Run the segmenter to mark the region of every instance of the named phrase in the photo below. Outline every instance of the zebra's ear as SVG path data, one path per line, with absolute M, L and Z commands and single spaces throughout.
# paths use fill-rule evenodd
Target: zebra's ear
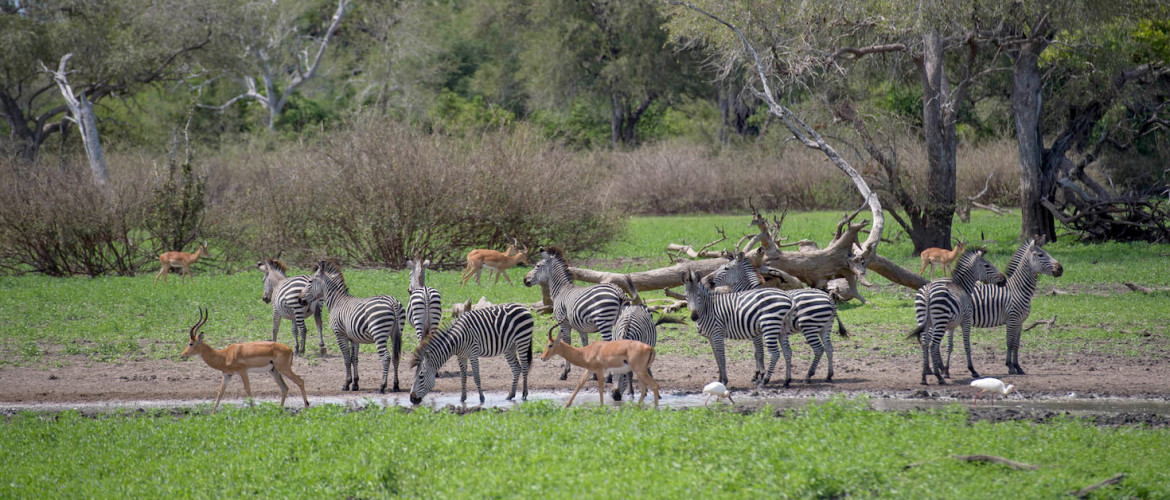
M 681 272 L 680 271 L 679 276 L 680 281 L 684 284 L 688 283 L 688 279 L 689 277 L 686 272 Z

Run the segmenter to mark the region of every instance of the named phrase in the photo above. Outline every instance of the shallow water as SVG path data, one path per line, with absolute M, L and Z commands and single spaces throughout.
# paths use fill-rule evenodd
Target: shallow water
M 1026 398 L 1010 396 L 995 402 L 995 408 L 1025 411 L 1045 411 L 1078 415 L 1103 415 L 1129 413 L 1170 416 L 1170 401 L 1158 399 L 1111 398 Z M 47 412 L 69 410 L 93 412 L 167 408 L 184 408 L 211 404 L 213 400 L 164 400 L 151 400 L 63 403 L 0 403 L 0 412 L 9 413 L 24 411 Z M 928 398 L 870 395 L 866 403 L 876 411 L 901 411 L 939 408 L 955 404 L 970 406 L 971 400 L 945 397 Z M 443 409 L 448 406 L 472 408 L 478 407 L 507 409 L 519 404 L 519 396 L 513 401 L 507 401 L 505 392 L 485 392 L 485 403 L 476 405 L 477 394 L 473 390 L 466 405 L 461 403 L 457 393 L 433 393 L 428 395 L 420 406 Z M 408 392 L 383 396 L 329 396 L 311 397 L 310 402 L 313 406 L 332 404 L 352 407 L 379 406 L 411 407 Z M 746 394 L 735 398 L 735 406 L 753 408 L 768 405 L 776 409 L 800 408 L 808 404 L 828 401 L 829 397 L 782 397 L 768 396 L 756 397 Z M 672 408 L 687 408 L 703 406 L 708 397 L 704 394 L 682 393 L 661 393 L 659 407 Z M 571 393 L 567 391 L 534 391 L 529 394 L 529 401 L 549 400 L 566 403 Z M 574 406 L 598 406 L 598 398 L 596 392 L 583 392 L 574 400 Z M 636 405 L 636 396 L 631 403 L 628 395 L 620 402 L 614 402 L 607 393 L 606 406 Z M 294 409 L 302 406 L 301 400 L 290 395 L 285 405 Z M 223 405 L 245 405 L 243 398 L 224 399 Z M 980 398 L 978 408 L 990 408 L 990 402 Z M 717 402 L 711 397 L 711 405 L 729 405 L 728 401 Z M 277 402 L 275 398 L 259 398 L 260 402 Z M 652 405 L 652 395 L 648 395 L 645 406 Z

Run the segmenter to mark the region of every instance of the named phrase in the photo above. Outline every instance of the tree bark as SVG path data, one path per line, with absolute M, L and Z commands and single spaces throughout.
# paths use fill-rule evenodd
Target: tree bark
M 1044 159 L 1045 154 L 1041 126 L 1042 111 L 1041 78 L 1038 62 L 1038 56 L 1048 44 L 1045 39 L 1041 38 L 1023 44 L 1015 55 L 1012 70 L 1012 86 L 1011 105 L 1015 122 L 1020 169 L 1020 205 L 1022 217 L 1021 237 L 1043 236 L 1046 241 L 1055 241 L 1056 237 L 1054 217 L 1044 205 L 1044 201 L 1051 201 L 1055 178 L 1055 173 Z
M 58 69 L 54 71 L 41 64 L 43 71 L 50 73 L 59 89 L 72 116 L 71 120 L 77 123 L 86 152 L 94 184 L 100 187 L 105 186 L 109 181 L 108 173 L 101 145 L 92 104 L 86 96 L 85 91 L 75 94 L 67 79 L 66 64 L 73 54 L 69 52 L 60 59 Z
M 950 241 L 952 218 L 955 210 L 957 138 L 955 124 L 959 102 L 954 100 L 944 66 L 945 47 L 938 32 L 932 31 L 923 36 L 923 54 L 918 62 L 923 92 L 923 120 L 928 166 L 928 191 L 922 209 L 922 221 L 915 221 L 915 214 L 910 215 L 919 231 L 911 234 L 915 247 L 915 255 L 929 247 L 950 248 Z

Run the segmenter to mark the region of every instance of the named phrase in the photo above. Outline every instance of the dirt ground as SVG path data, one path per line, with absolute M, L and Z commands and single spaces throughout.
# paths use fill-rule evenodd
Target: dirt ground
M 58 362 L 47 368 L 44 363 L 9 363 L 0 365 L 0 404 L 109 402 L 155 400 L 213 400 L 222 375 L 197 360 L 152 360 L 98 363 L 83 356 L 49 354 L 45 356 Z M 1001 355 L 990 351 L 976 354 L 975 365 L 983 376 L 996 376 L 1016 385 L 1023 398 L 1084 398 L 1113 397 L 1170 400 L 1170 342 L 1162 340 L 1148 345 L 1143 356 L 1116 356 L 1087 353 L 1022 352 L 1021 361 L 1028 375 L 1009 377 Z M 953 382 L 946 386 L 920 385 L 920 356 L 911 354 L 894 356 L 867 352 L 857 347 L 838 350 L 833 384 L 824 383 L 825 364 L 823 360 L 811 385 L 802 382 L 809 361 L 794 359 L 792 388 L 781 388 L 782 370 L 765 391 L 755 392 L 749 379 L 755 368 L 752 361 L 729 362 L 730 386 L 738 398 L 772 396 L 822 396 L 834 393 L 905 397 L 970 397 L 973 391 L 960 349 L 952 363 Z M 703 356 L 661 356 L 654 364 L 654 374 L 666 394 L 693 394 L 718 376 L 710 351 Z M 340 390 L 344 382 L 344 366 L 335 352 L 325 357 L 297 358 L 293 369 L 305 379 L 309 396 L 353 396 Z M 529 380 L 529 390 L 572 391 L 582 371 L 576 367 L 567 381 L 558 380 L 562 359 L 545 362 L 535 358 Z M 511 382 L 510 370 L 502 358 L 481 359 L 481 373 L 485 391 L 507 391 Z M 378 396 L 382 366 L 375 355 L 363 353 L 359 363 L 360 395 Z M 257 372 L 251 376 L 255 398 L 262 400 L 278 397 L 279 391 L 269 375 Z M 460 391 L 457 365 L 450 360 L 437 382 L 435 391 L 451 394 Z M 405 356 L 399 370 L 402 391 L 409 391 L 413 375 Z M 242 397 L 243 385 L 234 378 L 224 398 Z M 594 399 L 594 382 L 588 382 L 582 394 Z M 474 394 L 474 382 L 468 378 L 469 390 Z

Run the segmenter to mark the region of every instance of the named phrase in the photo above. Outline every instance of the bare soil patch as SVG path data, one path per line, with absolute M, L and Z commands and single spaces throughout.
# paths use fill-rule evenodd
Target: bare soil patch
M 13 358 L 0 366 L 0 404 L 143 401 L 148 400 L 213 400 L 222 376 L 198 359 L 185 360 L 156 359 L 116 362 L 97 362 L 83 356 L 48 353 L 41 358 L 58 366 Z M 1145 345 L 1147 351 L 1139 356 L 1106 355 L 1089 352 L 1023 352 L 1021 361 L 1029 374 L 1022 376 L 1008 375 L 1000 353 L 987 351 L 975 353 L 975 365 L 983 376 L 996 376 L 1016 385 L 1022 398 L 1093 398 L 1110 397 L 1170 400 L 1170 343 L 1165 338 Z M 916 354 L 897 355 L 868 352 L 862 349 L 839 349 L 833 384 L 824 382 L 826 367 L 824 359 L 811 384 L 802 382 L 809 361 L 794 359 L 792 387 L 783 389 L 783 360 L 778 366 L 779 373 L 765 390 L 757 392 L 749 381 L 755 364 L 749 360 L 729 361 L 730 388 L 740 397 L 811 396 L 866 394 L 882 397 L 969 398 L 973 392 L 961 350 L 956 350 L 950 385 L 920 385 L 921 357 Z M 654 374 L 666 393 L 697 394 L 705 384 L 717 378 L 715 363 L 709 354 L 698 356 L 662 356 L 654 363 Z M 341 358 L 334 353 L 324 357 L 297 358 L 293 369 L 305 379 L 309 396 L 343 396 L 344 371 Z M 529 378 L 529 390 L 572 390 L 583 371 L 577 367 L 566 381 L 559 380 L 562 359 L 545 362 L 535 359 Z M 511 373 L 503 358 L 481 359 L 481 373 L 484 391 L 507 391 L 511 384 Z M 362 353 L 359 364 L 360 389 L 356 394 L 378 397 L 382 366 L 375 354 Z M 263 401 L 279 397 L 277 386 L 266 373 L 254 373 L 251 377 L 254 396 Z M 434 390 L 448 394 L 460 391 L 457 364 L 449 361 Z M 409 391 L 413 375 L 404 357 L 399 372 L 402 391 Z M 244 391 L 241 382 L 233 379 L 224 397 L 241 397 Z M 588 382 L 582 394 L 594 391 L 595 383 Z M 469 378 L 470 399 L 474 401 L 474 381 Z

